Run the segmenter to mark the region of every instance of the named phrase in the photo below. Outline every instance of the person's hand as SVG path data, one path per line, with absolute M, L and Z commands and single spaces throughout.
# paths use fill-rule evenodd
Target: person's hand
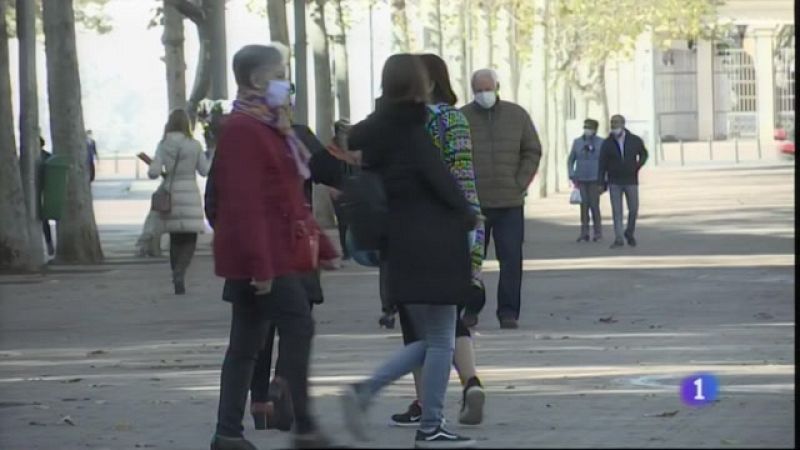
M 333 200 L 337 200 L 341 197 L 342 193 L 342 191 L 332 187 L 328 187 L 328 189 L 330 193 L 330 195 Z
M 270 293 L 272 288 L 272 280 L 251 280 L 251 285 L 255 287 L 255 295 L 265 295 Z
M 320 268 L 323 270 L 328 271 L 332 271 L 337 270 L 341 268 L 341 263 L 336 259 L 332 259 L 328 260 L 320 260 Z

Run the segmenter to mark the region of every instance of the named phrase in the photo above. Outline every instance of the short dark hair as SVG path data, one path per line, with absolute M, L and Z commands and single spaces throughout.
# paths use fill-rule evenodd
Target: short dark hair
M 381 102 L 386 103 L 417 102 L 428 102 L 428 78 L 425 66 L 419 56 L 406 53 L 402 54 L 395 54 L 389 57 L 383 67 L 381 87 L 382 91 Z
M 598 121 L 593 119 L 587 118 L 584 122 L 584 127 L 587 127 L 591 129 L 597 130 L 599 127 L 599 123 Z
M 451 105 L 455 105 L 458 99 L 451 86 L 448 69 L 447 65 L 444 60 L 437 55 L 433 54 L 423 54 L 420 57 L 426 68 L 429 79 L 434 85 L 432 96 L 432 103 L 445 103 Z
M 275 47 L 263 45 L 247 45 L 237 51 L 233 58 L 233 69 L 237 86 L 244 87 L 253 88 L 250 79 L 254 71 L 265 66 L 275 66 L 283 63 L 284 59 L 283 55 L 279 49 Z

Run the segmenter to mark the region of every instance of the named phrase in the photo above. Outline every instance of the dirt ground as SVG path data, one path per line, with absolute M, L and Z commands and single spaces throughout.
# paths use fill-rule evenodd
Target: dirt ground
M 477 439 L 482 448 L 579 447 L 733 447 L 795 447 L 794 350 L 794 166 L 782 163 L 733 167 L 651 168 L 642 173 L 639 247 L 610 251 L 612 231 L 607 193 L 601 198 L 606 239 L 601 243 L 576 243 L 578 208 L 568 205 L 568 192 L 528 200 L 521 328 L 501 331 L 494 317 L 497 264 L 490 252 L 485 271 L 490 296 L 475 333 L 479 371 L 488 392 L 485 423 L 469 428 L 456 424 L 460 390 L 454 373 L 445 412 L 452 429 Z M 52 266 L 45 275 L 0 276 L 0 448 L 8 450 L 61 449 L 207 449 L 215 422 L 220 368 L 229 328 L 229 306 L 220 300 L 221 280 L 213 276 L 208 234 L 204 236 L 188 277 L 188 296 L 172 296 L 167 258 L 134 258 L 132 246 L 143 221 L 152 184 L 146 181 L 100 180 L 94 185 L 98 220 L 108 261 L 101 266 Z M 312 365 L 314 407 L 322 426 L 338 444 L 366 447 L 412 447 L 414 430 L 387 427 L 389 415 L 405 409 L 413 394 L 409 377 L 386 389 L 371 411 L 373 441 L 358 445 L 344 430 L 339 398 L 343 384 L 367 376 L 400 342 L 399 331 L 378 328 L 377 272 L 350 263 L 341 271 L 324 274 L 325 303 L 314 311 L 317 326 Z M 722 388 L 717 402 L 701 409 L 682 405 L 678 391 L 679 380 L 700 371 L 716 374 Z M 261 449 L 287 447 L 287 433 L 254 431 L 248 415 L 245 432 Z

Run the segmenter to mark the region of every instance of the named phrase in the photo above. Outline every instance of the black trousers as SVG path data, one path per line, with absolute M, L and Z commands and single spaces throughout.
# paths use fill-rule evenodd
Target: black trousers
M 268 401 L 269 395 L 269 384 L 270 380 L 274 347 L 277 329 L 274 323 L 270 322 L 267 333 L 265 345 L 258 353 L 251 383 L 250 390 L 251 402 L 255 402 L 264 403 Z M 276 367 L 276 374 L 281 373 Z M 310 303 L 310 308 L 313 309 L 313 303 Z
M 495 243 L 495 251 L 500 267 L 500 272 L 497 296 L 497 317 L 519 319 L 520 311 L 522 276 L 522 263 L 523 259 L 522 248 L 524 237 L 524 219 L 523 206 L 508 208 L 483 208 L 483 213 L 486 217 L 485 245 L 487 250 L 493 236 Z M 471 313 L 478 314 L 481 310 L 475 311 L 469 309 Z
M 184 282 L 186 272 L 193 258 L 196 248 L 198 236 L 197 233 L 170 233 L 170 265 L 172 270 L 174 282 Z
M 226 292 L 237 292 L 233 302 L 230 341 L 222 368 L 220 398 L 218 413 L 217 434 L 228 437 L 241 437 L 243 432 L 242 422 L 258 353 L 264 346 L 270 326 L 274 324 L 280 336 L 276 373 L 287 381 L 294 406 L 296 431 L 301 433 L 310 431 L 313 427 L 309 409 L 308 380 L 311 345 L 314 328 L 308 296 L 298 276 L 287 276 L 274 279 L 271 293 L 261 296 L 256 296 L 246 280 L 226 280 Z

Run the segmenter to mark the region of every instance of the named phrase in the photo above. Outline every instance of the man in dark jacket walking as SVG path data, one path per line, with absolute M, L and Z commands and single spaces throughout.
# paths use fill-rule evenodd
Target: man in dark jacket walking
M 638 188 L 638 172 L 648 159 L 648 153 L 641 138 L 625 128 L 625 118 L 620 115 L 616 115 L 611 118 L 611 132 L 603 145 L 600 160 L 600 180 L 608 187 L 611 201 L 615 235 L 615 240 L 611 248 L 616 249 L 624 246 L 623 237 L 631 247 L 636 246 L 634 234 L 639 205 Z M 623 233 L 623 212 L 622 197 L 624 193 L 628 210 L 628 217 L 627 226 Z
M 483 69 L 475 72 L 472 78 L 472 85 L 475 101 L 465 106 L 461 110 L 468 120 L 472 137 L 473 159 L 478 196 L 480 200 L 483 214 L 486 218 L 485 231 L 487 249 L 493 234 L 500 270 L 497 315 L 502 328 L 517 328 L 520 311 L 522 272 L 522 247 L 524 236 L 524 201 L 528 188 L 537 170 L 542 153 L 542 149 L 537 132 L 529 115 L 520 105 L 498 99 L 499 84 L 496 73 L 490 69 Z M 484 304 L 466 304 L 463 320 L 467 328 L 477 324 L 478 315 Z

